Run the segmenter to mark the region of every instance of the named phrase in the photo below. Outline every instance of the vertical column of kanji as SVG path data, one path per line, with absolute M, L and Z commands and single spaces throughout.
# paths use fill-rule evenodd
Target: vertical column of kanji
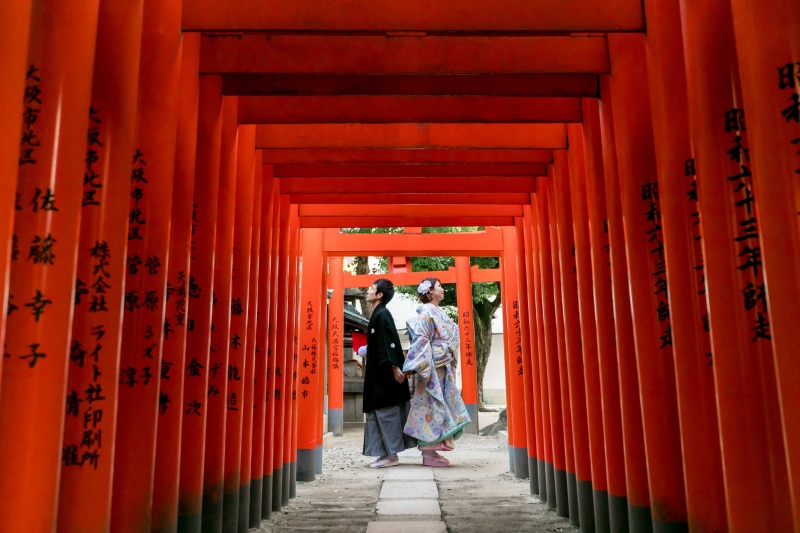
M 628 528 L 626 479 L 620 403 L 620 392 L 611 279 L 610 247 L 605 195 L 603 151 L 600 126 L 599 103 L 596 99 L 583 99 L 582 105 L 584 144 L 586 160 L 585 185 L 585 195 L 588 224 L 588 237 L 591 255 L 591 270 L 595 321 L 599 379 L 599 396 L 602 400 L 603 448 L 605 460 L 603 464 L 607 493 L 602 495 L 597 486 L 599 474 L 594 479 L 596 492 L 595 507 L 598 530 L 602 520 L 598 513 L 604 507 L 602 499 L 606 499 L 609 531 L 624 531 Z M 581 194 L 580 183 L 577 190 L 573 189 L 573 195 Z M 581 254 L 578 254 L 579 276 Z
M 508 441 L 510 446 L 512 471 L 519 480 L 528 476 L 527 453 L 527 442 L 522 364 L 521 318 L 519 307 L 519 295 L 516 265 L 517 259 L 516 238 L 512 227 L 503 227 L 503 254 L 501 262 L 503 285 L 502 289 L 506 304 L 504 308 L 504 334 L 507 376 L 506 380 L 508 389 L 507 395 L 510 399 L 510 407 L 507 407 L 507 417 L 510 422 L 508 432 Z
M 685 69 L 679 3 L 648 0 L 646 4 L 649 24 L 646 43 L 648 83 L 652 111 L 657 175 L 660 195 L 667 278 L 670 286 L 669 306 L 662 306 L 658 314 L 659 321 L 671 321 L 678 406 L 680 418 L 688 523 L 707 531 L 719 531 L 727 529 L 725 503 L 710 342 L 707 325 L 707 311 L 703 273 L 703 262 L 694 165 L 690 146 Z
M 325 355 L 328 349 L 327 330 L 328 316 L 327 289 L 329 282 L 327 263 L 327 256 L 323 255 L 322 278 L 320 288 L 320 314 L 318 324 L 317 342 L 319 358 L 317 382 L 318 388 L 317 406 L 318 410 L 318 419 L 316 457 L 316 474 L 322 474 L 323 448 L 323 434 L 328 430 L 324 426 L 324 415 L 326 404 L 325 396 L 327 375 L 327 366 L 325 362 Z M 298 420 L 299 416 L 299 410 L 297 408 L 294 419 L 295 427 L 299 430 Z M 295 376 L 295 390 L 299 390 L 298 380 Z M 299 354 L 297 347 L 293 353 Z M 297 460 L 293 458 L 293 464 L 296 465 Z
M 218 203 L 222 102 L 222 82 L 219 76 L 201 76 L 199 80 L 198 118 L 195 166 L 195 178 L 190 269 L 187 286 L 188 298 L 185 366 L 179 369 L 184 375 L 183 401 L 180 405 L 182 416 L 178 530 L 198 533 L 201 529 L 201 520 L 206 417 L 205 405 L 208 392 L 208 377 L 215 254 Z
M 119 353 L 122 330 L 122 311 L 127 233 L 130 163 L 136 140 L 137 99 L 142 23 L 142 0 L 134 0 L 112 4 L 102 3 L 100 7 L 87 147 L 75 297 L 67 391 L 67 415 L 65 420 L 59 507 L 59 530 L 80 532 L 103 531 L 109 529 Z
M 574 501 L 576 512 L 572 520 L 588 531 L 593 531 L 595 527 L 594 518 L 591 465 L 587 411 L 587 404 L 578 295 L 578 283 L 575 240 L 573 230 L 575 224 L 572 214 L 569 159 L 568 151 L 560 150 L 555 152 L 554 177 L 554 185 L 558 240 L 558 252 L 560 256 L 561 284 L 561 296 L 564 327 L 565 364 L 569 382 L 571 425 L 572 429 L 574 458 L 574 478 L 569 483 L 575 487 Z M 576 142 L 570 145 L 570 152 L 580 150 L 580 144 Z
M 274 338 L 271 342 L 271 347 L 274 342 L 275 362 L 273 374 L 274 384 L 272 399 L 274 403 L 273 428 L 273 457 L 271 505 L 273 511 L 280 511 L 282 504 L 284 450 L 287 422 L 285 415 L 285 405 L 288 400 L 285 394 L 286 375 L 291 373 L 288 369 L 291 365 L 286 356 L 287 352 L 286 347 L 291 338 L 287 338 L 288 318 L 287 309 L 290 297 L 288 282 L 289 255 L 288 250 L 290 242 L 289 235 L 290 206 L 288 195 L 279 194 L 280 218 L 277 228 L 279 232 L 277 256 L 278 264 L 275 273 L 275 289 L 276 301 Z
M 522 348 L 518 370 L 522 368 L 522 379 L 524 406 L 526 451 L 527 475 L 529 482 L 529 489 L 531 494 L 538 494 L 538 466 L 536 452 L 536 440 L 535 413 L 533 401 L 533 391 L 531 377 L 531 355 L 533 351 L 532 345 L 536 342 L 535 334 L 529 327 L 529 322 L 531 303 L 528 298 L 528 277 L 526 257 L 531 253 L 525 242 L 524 221 L 522 217 L 515 217 L 515 235 L 517 243 L 517 251 L 516 264 L 518 285 L 521 344 Z
M 580 337 L 580 345 L 582 349 L 582 369 L 585 386 L 586 402 L 586 415 L 591 483 L 586 497 L 593 500 L 593 516 L 595 529 L 602 532 L 609 531 L 608 498 L 602 403 L 595 309 L 593 294 L 593 277 L 591 259 L 586 191 L 586 160 L 583 127 L 579 124 L 569 124 L 568 131 L 570 148 L 568 152 L 570 201 L 572 213 L 572 225 L 574 234 L 575 268 L 577 284 Z M 579 478 L 579 490 L 583 489 Z
M 518 314 L 519 302 L 517 298 L 516 291 L 512 291 L 512 284 L 514 280 L 510 279 L 516 266 L 516 260 L 513 255 L 513 250 L 507 249 L 510 245 L 506 241 L 511 242 L 511 238 L 504 234 L 509 230 L 503 227 L 503 254 L 500 258 L 501 277 L 502 281 L 500 287 L 501 293 L 507 295 L 506 310 L 503 314 L 503 332 L 509 332 L 503 335 L 506 379 L 506 416 L 508 423 L 507 431 L 508 445 L 508 471 L 516 475 L 517 471 L 517 447 L 526 445 L 525 441 L 518 443 L 517 434 L 517 426 L 523 423 L 525 412 L 525 403 L 520 401 L 523 393 L 519 386 L 518 367 L 514 366 L 517 358 L 514 330 L 514 313 Z M 519 465 L 520 476 L 522 476 L 522 464 Z
M 278 181 L 273 178 L 273 166 L 264 166 L 264 182 L 262 196 L 263 208 L 261 242 L 261 265 L 259 271 L 259 291 L 257 335 L 256 403 L 253 448 L 254 453 L 253 478 L 257 490 L 251 492 L 252 497 L 250 527 L 260 524 L 261 518 L 269 518 L 271 514 L 271 506 L 273 451 L 273 433 L 274 403 L 271 399 L 274 392 L 274 382 L 273 373 L 275 357 L 274 343 L 272 343 L 275 314 L 275 272 L 277 261 L 277 251 L 279 211 L 278 200 Z
M 300 299 L 300 255 L 301 237 L 298 207 L 295 203 L 290 208 L 290 214 L 289 225 L 290 229 L 289 266 L 289 286 L 291 297 L 288 314 L 287 332 L 289 336 L 287 344 L 287 375 L 285 375 L 287 400 L 285 415 L 287 436 L 284 445 L 284 459 L 282 505 L 288 505 L 290 499 L 296 496 L 298 434 L 298 409 L 297 394 L 299 383 L 298 379 L 299 363 L 299 348 L 300 316 L 302 303 Z
M 181 0 L 165 2 L 145 0 L 142 37 L 140 74 L 138 114 L 139 137 L 132 163 L 130 196 L 126 286 L 122 349 L 120 357 L 118 417 L 126 422 L 117 426 L 115 450 L 111 525 L 115 531 L 137 531 L 151 527 L 152 503 L 163 330 L 165 314 L 166 280 L 172 205 L 173 177 L 175 166 L 178 92 L 181 52 Z
M 255 395 L 257 382 L 264 383 L 266 364 L 257 369 L 257 340 L 256 335 L 258 319 L 258 303 L 262 295 L 262 288 L 259 284 L 259 270 L 261 263 L 261 243 L 263 204 L 263 151 L 257 149 L 255 153 L 254 168 L 254 185 L 252 198 L 253 206 L 252 232 L 250 250 L 249 293 L 247 315 L 246 363 L 247 375 L 244 388 L 243 405 L 247 407 L 243 412 L 241 472 L 239 494 L 239 509 L 238 528 L 242 533 L 246 533 L 250 526 L 250 517 L 257 511 L 256 526 L 260 520 L 260 506 L 261 502 L 260 483 L 257 490 L 257 510 L 252 512 L 251 507 L 255 500 L 251 492 L 254 487 L 253 465 L 256 459 L 255 454 L 263 449 L 263 403 L 258 401 L 262 416 L 260 425 L 262 442 L 257 449 L 253 447 L 256 404 Z M 258 463 L 259 479 L 263 463 Z M 262 390 L 258 397 L 260 401 L 264 396 Z M 263 461 L 263 455 L 258 454 Z
M 533 424 L 534 434 L 533 450 L 529 449 L 529 469 L 531 493 L 540 495 L 540 499 L 546 499 L 546 485 L 544 461 L 544 429 L 542 419 L 542 393 L 539 364 L 539 348 L 540 342 L 538 324 L 538 317 L 540 305 L 536 279 L 537 271 L 535 259 L 537 252 L 533 238 L 533 216 L 530 203 L 523 206 L 523 216 L 522 225 L 524 242 L 526 251 L 524 256 L 525 264 L 528 308 L 528 320 L 522 325 L 530 330 L 530 351 L 528 359 L 526 386 L 531 388 L 532 410 L 529 410 L 529 421 Z M 535 468 L 531 464 L 533 460 L 537 461 Z
M 601 90 L 601 131 L 606 209 L 606 225 L 608 233 L 614 325 L 616 344 L 616 365 L 619 381 L 626 482 L 628 527 L 632 530 L 650 531 L 652 527 L 643 431 L 636 358 L 628 281 L 628 269 L 625 251 L 625 244 L 615 141 L 612 100 L 607 75 L 600 78 Z M 615 498 L 610 498 L 612 530 L 615 523 L 615 515 L 622 519 L 622 502 Z
M 531 321 L 531 328 L 535 327 L 536 333 L 536 349 L 533 353 L 533 367 L 535 372 L 533 385 L 536 392 L 535 399 L 537 407 L 537 424 L 536 428 L 537 442 L 539 499 L 543 502 L 556 501 L 553 486 L 548 484 L 548 472 L 553 470 L 553 450 L 550 423 L 549 399 L 545 353 L 545 331 L 540 254 L 542 254 L 538 228 L 541 222 L 538 206 L 540 194 L 532 192 L 531 197 L 530 214 L 530 226 L 525 238 L 531 241 L 532 258 L 530 258 L 532 279 L 532 285 L 528 288 L 533 291 Z
M 10 531 L 41 531 L 54 528 L 57 512 L 69 346 L 83 183 L 81 179 L 85 165 L 86 141 L 98 12 L 97 0 L 79 1 L 37 1 L 33 3 L 25 89 L 12 97 L 18 102 L 24 95 L 21 146 L 20 151 L 10 272 L 2 271 L 2 287 L 9 278 L 7 315 L 3 314 L 9 334 L 3 352 L 4 364 L 0 394 L 0 472 L 0 524 Z M 11 87 L 19 87 L 18 81 L 11 81 Z M 5 256 L 9 249 L 4 246 L 1 253 Z
M 190 280 L 190 265 L 192 250 L 192 233 L 196 219 L 194 193 L 199 91 L 198 78 L 200 39 L 197 33 L 185 33 L 183 37 L 181 58 L 180 91 L 181 96 L 177 112 L 178 117 L 169 259 L 167 270 L 166 311 L 163 328 L 164 340 L 160 373 L 159 410 L 155 463 L 152 528 L 156 531 L 175 531 L 178 523 L 181 439 L 182 434 L 184 374 L 187 328 L 187 314 Z
M 343 370 L 342 359 L 344 354 L 343 347 L 343 313 L 344 297 L 343 278 L 343 257 L 330 257 L 328 261 L 330 285 L 332 293 L 329 303 L 328 340 L 328 356 L 329 360 L 328 383 L 328 427 L 334 436 L 343 436 Z
M 539 346 L 540 367 L 543 381 L 546 385 L 547 395 L 547 412 L 543 418 L 548 425 L 552 452 L 552 462 L 546 465 L 547 506 L 558 509 L 560 516 L 568 516 L 568 500 L 567 493 L 564 436 L 558 363 L 558 351 L 554 299 L 553 264 L 551 252 L 550 231 L 549 193 L 547 185 L 548 178 L 536 178 L 536 210 L 538 214 L 536 227 L 538 237 L 540 286 L 538 291 L 542 302 L 542 336 L 545 344 Z
M 792 521 L 786 458 L 779 412 L 780 408 L 772 349 L 770 320 L 761 253 L 760 212 L 754 201 L 759 191 L 754 185 L 747 139 L 747 118 L 740 93 L 730 1 L 707 0 L 695 2 L 681 2 L 681 16 L 685 45 L 690 131 L 697 175 L 697 194 L 703 238 L 703 256 L 712 351 L 717 356 L 712 359 L 715 380 L 728 520 L 731 530 L 792 530 Z M 770 146 L 768 150 L 771 158 L 776 147 Z
M 462 383 L 461 393 L 471 420 L 465 431 L 477 434 L 479 430 L 478 417 L 477 378 L 475 362 L 475 348 L 473 319 L 472 285 L 470 271 L 469 257 L 455 256 L 456 284 L 458 307 L 460 342 L 461 350 L 459 363 L 461 367 Z
M 253 221 L 253 203 L 255 148 L 255 125 L 243 125 L 239 127 L 235 173 L 235 213 L 233 221 L 233 260 L 230 305 L 229 353 L 227 367 L 227 409 L 224 426 L 225 439 L 223 463 L 223 531 L 234 531 L 238 528 L 239 510 L 239 496 L 241 473 L 243 415 L 247 405 L 243 400 L 245 383 L 249 378 L 245 355 L 246 350 L 249 300 L 250 262 Z
M 554 318 L 557 350 L 551 354 L 556 358 L 553 371 L 558 384 L 563 435 L 565 464 L 563 473 L 566 490 L 567 500 L 563 509 L 559 506 L 559 513 L 563 512 L 562 516 L 569 516 L 573 524 L 577 524 L 577 490 L 575 474 L 575 463 L 573 435 L 572 431 L 570 387 L 567 364 L 567 352 L 565 340 L 564 305 L 562 294 L 561 257 L 559 252 L 558 215 L 556 209 L 555 172 L 552 165 L 548 169 L 548 178 L 545 183 L 547 193 L 550 247 L 552 270 L 553 289 L 550 295 L 554 303 Z M 557 477 L 560 472 L 556 471 Z
M 19 134 L 22 124 L 24 99 L 19 96 L 25 94 L 27 59 L 31 12 L 31 0 L 24 0 L 5 5 L 0 16 L 0 50 L 5 51 L 0 63 L 0 79 L 5 80 L 0 86 L 0 177 L 0 249 L 0 346 L 4 346 L 7 305 L 8 305 L 8 284 L 12 245 L 14 241 L 13 232 L 18 169 L 20 157 L 20 139 Z M 0 358 L 0 372 L 4 359 Z
M 780 0 L 770 3 L 769 8 L 749 0 L 731 1 L 743 101 L 748 113 L 748 137 L 753 150 L 751 163 L 754 185 L 758 192 L 755 202 L 759 213 L 759 223 L 765 281 L 769 295 L 768 302 L 773 350 L 791 491 L 795 530 L 800 530 L 800 389 L 796 385 L 800 380 L 800 364 L 796 356 L 800 340 L 800 328 L 796 328 L 796 317 L 800 315 L 800 229 L 800 97 L 800 38 L 796 22 L 800 17 L 800 4 L 794 0 Z
M 222 527 L 223 505 L 226 421 L 228 402 L 228 375 L 234 371 L 229 365 L 229 353 L 234 342 L 230 334 L 235 204 L 237 184 L 236 180 L 238 141 L 238 101 L 235 96 L 223 97 L 219 174 L 218 209 L 214 273 L 210 356 L 208 369 L 207 416 L 205 436 L 202 525 L 203 531 L 220 531 Z
M 672 350 L 672 340 L 663 236 L 649 99 L 646 91 L 639 91 L 637 87 L 646 87 L 644 40 L 642 34 L 626 37 L 611 37 L 609 43 L 614 74 L 610 86 L 614 100 L 626 105 L 614 107 L 615 140 L 620 179 L 620 194 L 628 265 L 631 309 L 634 316 L 634 333 L 641 400 L 642 415 L 653 525 L 655 529 L 686 526 L 686 504 L 682 470 L 683 466 Z

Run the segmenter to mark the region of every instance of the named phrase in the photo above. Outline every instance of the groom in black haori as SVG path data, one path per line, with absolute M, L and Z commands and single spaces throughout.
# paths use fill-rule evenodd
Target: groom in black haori
M 377 457 L 369 466 L 373 468 L 385 468 L 399 464 L 397 453 L 416 445 L 416 440 L 403 434 L 403 429 L 408 415 L 410 394 L 403 371 L 404 357 L 399 337 L 390 311 L 385 307 L 394 295 L 394 286 L 390 280 L 381 277 L 367 290 L 366 301 L 374 308 L 368 327 L 363 403 L 363 409 L 366 414 L 363 455 Z

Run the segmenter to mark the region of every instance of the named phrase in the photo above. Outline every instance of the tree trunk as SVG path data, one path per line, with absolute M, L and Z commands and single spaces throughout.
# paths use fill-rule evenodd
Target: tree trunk
M 368 256 L 357 256 L 355 259 L 356 263 L 355 268 L 356 275 L 362 275 L 370 273 L 369 272 Z M 360 304 L 362 313 L 368 321 L 371 318 L 372 310 L 366 301 L 366 292 L 361 289 L 361 294 L 355 298 Z
M 493 302 L 487 301 L 473 304 L 474 328 L 477 364 L 476 368 L 478 391 L 478 404 L 479 408 L 484 407 L 484 398 L 483 381 L 488 360 L 491 352 L 492 340 L 492 328 L 491 323 L 493 315 L 501 303 L 501 296 L 499 293 Z

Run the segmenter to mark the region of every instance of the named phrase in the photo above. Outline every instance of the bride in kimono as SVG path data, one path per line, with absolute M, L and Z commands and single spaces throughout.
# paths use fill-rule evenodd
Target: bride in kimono
M 444 291 L 438 278 L 425 278 L 417 288 L 418 296 L 422 304 L 418 310 L 418 315 L 407 322 L 408 330 L 411 343 L 402 369 L 406 375 L 416 374 L 416 383 L 404 432 L 417 439 L 424 466 L 445 467 L 450 465 L 449 461 L 437 452 L 454 450 L 456 440 L 471 421 L 456 384 L 455 370 L 459 355 L 459 328 L 438 305 L 444 298 Z

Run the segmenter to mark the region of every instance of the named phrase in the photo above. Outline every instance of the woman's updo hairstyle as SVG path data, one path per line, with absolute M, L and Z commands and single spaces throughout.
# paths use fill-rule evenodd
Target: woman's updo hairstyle
M 418 296 L 419 300 L 423 303 L 430 303 L 432 299 L 430 292 L 437 283 L 441 283 L 439 279 L 435 277 L 429 277 L 422 280 L 417 289 Z

